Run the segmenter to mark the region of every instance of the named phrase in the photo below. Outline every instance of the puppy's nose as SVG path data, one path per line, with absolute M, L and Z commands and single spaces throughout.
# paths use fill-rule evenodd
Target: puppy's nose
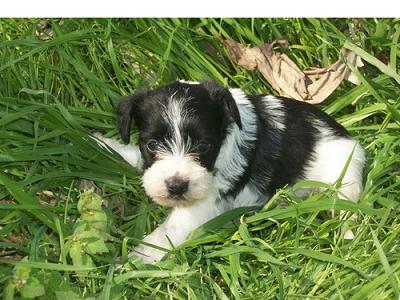
M 188 190 L 189 182 L 188 180 L 185 180 L 175 176 L 166 180 L 165 181 L 166 186 L 171 196 L 181 196 Z

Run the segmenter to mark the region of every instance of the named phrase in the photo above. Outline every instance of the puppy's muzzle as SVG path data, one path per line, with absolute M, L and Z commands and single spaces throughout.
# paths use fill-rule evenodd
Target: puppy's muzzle
M 189 181 L 176 176 L 171 177 L 167 179 L 166 178 L 165 183 L 170 196 L 173 197 L 179 198 L 183 196 L 188 190 L 189 185 Z

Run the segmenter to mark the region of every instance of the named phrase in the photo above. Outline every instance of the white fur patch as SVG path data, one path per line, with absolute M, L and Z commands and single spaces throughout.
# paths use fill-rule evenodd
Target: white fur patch
M 282 101 L 278 98 L 271 95 L 270 95 L 263 97 L 263 103 L 266 107 L 266 111 L 269 117 L 268 120 L 271 126 L 281 130 L 284 130 L 286 126 L 285 125 L 286 115 Z
M 319 181 L 332 184 L 338 180 L 354 148 L 354 151 L 350 163 L 344 176 L 340 190 L 341 196 L 355 202 L 357 201 L 363 189 L 362 180 L 362 172 L 365 161 L 365 157 L 364 150 L 358 142 L 350 138 L 340 137 L 333 136 L 330 130 L 321 122 L 317 122 L 316 126 L 319 130 L 321 135 L 315 147 L 315 158 L 307 169 L 305 175 L 306 179 Z
M 201 83 L 193 81 L 179 80 L 180 83 L 188 84 L 193 85 L 198 85 Z
M 172 129 L 172 139 L 166 141 L 168 147 L 165 149 L 161 149 L 161 151 L 166 153 L 170 152 L 174 155 L 182 156 L 186 154 L 189 150 L 191 146 L 190 139 L 186 140 L 183 139 L 181 132 L 185 119 L 190 111 L 187 111 L 184 107 L 185 102 L 191 98 L 174 98 L 175 95 L 172 95 L 167 107 L 164 107 L 162 114 L 162 116 Z
M 183 108 L 184 103 L 185 99 L 177 99 L 171 96 L 171 100 L 166 108 L 164 108 L 162 115 L 165 120 L 170 126 L 172 130 L 173 134 L 172 133 L 173 138 L 167 141 L 169 149 L 165 149 L 166 152 L 171 151 L 172 154 L 179 155 L 183 155 L 187 150 L 181 134 L 181 128 L 184 118 L 186 118 L 186 114 Z
M 209 192 L 209 188 L 212 183 L 212 174 L 210 173 L 203 167 L 190 155 L 164 155 L 159 159 L 149 168 L 145 172 L 143 176 L 143 186 L 147 194 L 157 203 L 168 206 L 186 206 L 206 197 Z M 165 181 L 174 176 L 176 176 L 189 181 L 188 191 L 183 195 L 184 199 L 180 200 L 175 200 L 170 198 L 165 182 Z
M 254 142 L 257 138 L 257 118 L 254 111 L 254 107 L 245 94 L 240 89 L 232 89 L 231 92 L 238 106 L 242 124 L 242 130 L 236 124 L 232 124 L 221 148 L 215 164 L 215 167 L 218 171 L 215 177 L 215 185 L 218 190 L 222 192 L 227 192 L 232 187 L 232 183 L 236 181 L 243 173 L 247 165 L 247 159 L 240 150 L 241 147 L 253 147 Z
M 266 196 L 257 191 L 256 187 L 250 183 L 248 183 L 236 197 L 232 204 L 233 204 L 233 208 L 242 207 L 252 206 L 257 204 L 259 200 L 266 200 L 267 198 Z
M 229 90 L 237 105 L 248 105 L 254 108 L 251 102 L 248 98 L 246 94 L 240 89 L 236 88 Z

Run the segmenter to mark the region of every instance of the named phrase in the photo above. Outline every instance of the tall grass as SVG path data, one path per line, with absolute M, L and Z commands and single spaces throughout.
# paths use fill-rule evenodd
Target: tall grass
M 74 19 L 49 20 L 47 26 L 38 26 L 40 19 L 2 19 L 0 23 L 0 221 L 0 282 L 4 299 L 18 298 L 22 295 L 44 299 L 164 299 L 296 299 L 300 298 L 337 299 L 400 299 L 400 222 L 399 218 L 400 178 L 400 120 L 399 49 L 400 21 L 391 19 Z M 233 64 L 216 36 L 230 38 L 252 46 L 286 37 L 291 46 L 286 52 L 300 67 L 325 66 L 337 60 L 342 45 L 360 54 L 366 66 L 355 73 L 362 83 L 357 87 L 345 81 L 321 107 L 346 127 L 366 147 L 368 160 L 365 172 L 365 190 L 358 205 L 339 201 L 332 189 L 303 200 L 296 197 L 291 187 L 279 190 L 261 211 L 241 209 L 230 212 L 195 230 L 191 239 L 157 265 L 150 266 L 134 260 L 125 265 L 128 249 L 165 219 L 167 210 L 151 203 L 140 186 L 140 174 L 120 158 L 102 149 L 87 134 L 100 131 L 110 137 L 116 135 L 114 109 L 117 99 L 142 86 L 152 87 L 178 79 L 198 80 L 210 78 L 229 86 L 239 86 L 249 93 L 275 93 L 258 72 L 249 72 Z M 91 255 L 96 268 L 74 267 L 64 248 L 79 216 L 77 209 L 79 192 L 90 185 L 104 198 L 112 242 L 107 243 L 109 253 Z M 358 211 L 359 217 L 356 222 L 330 218 L 330 208 Z M 341 225 L 352 228 L 356 239 L 347 241 L 337 232 Z

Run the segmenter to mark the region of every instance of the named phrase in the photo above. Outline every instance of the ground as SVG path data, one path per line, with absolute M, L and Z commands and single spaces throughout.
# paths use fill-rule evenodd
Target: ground
M 400 158 L 400 86 L 398 41 L 400 32 L 400 21 L 387 19 L 212 19 L 49 19 L 1 19 L 0 25 L 0 284 L 4 299 L 32 298 L 47 299 L 284 299 L 314 298 L 321 299 L 398 299 L 400 294 L 400 229 L 399 210 L 400 188 L 399 166 Z M 231 62 L 218 36 L 253 46 L 286 37 L 292 47 L 281 50 L 302 68 L 329 65 L 338 59 L 340 47 L 348 40 L 362 57 L 365 65 L 356 75 L 361 81 L 359 87 L 345 81 L 320 107 L 339 121 L 366 148 L 365 190 L 358 204 L 351 205 L 338 200 L 334 187 L 301 200 L 293 194 L 296 187 L 319 185 L 311 182 L 279 190 L 261 211 L 237 210 L 224 215 L 196 231 L 189 242 L 178 248 L 156 266 L 144 265 L 135 260 L 127 264 L 127 252 L 146 234 L 162 222 L 169 210 L 154 205 L 146 196 L 140 184 L 140 174 L 117 156 L 104 151 L 87 136 L 91 132 L 99 132 L 110 137 L 116 135 L 114 108 L 120 96 L 130 94 L 141 86 L 154 87 L 177 79 L 198 80 L 211 78 L 227 86 L 238 86 L 250 93 L 275 93 L 258 71 L 247 71 Z M 354 222 L 329 217 L 332 208 L 358 212 L 359 218 Z M 342 225 L 353 229 L 355 240 L 344 240 L 339 230 Z M 87 191 L 79 201 L 79 193 L 92 188 L 103 200 Z

